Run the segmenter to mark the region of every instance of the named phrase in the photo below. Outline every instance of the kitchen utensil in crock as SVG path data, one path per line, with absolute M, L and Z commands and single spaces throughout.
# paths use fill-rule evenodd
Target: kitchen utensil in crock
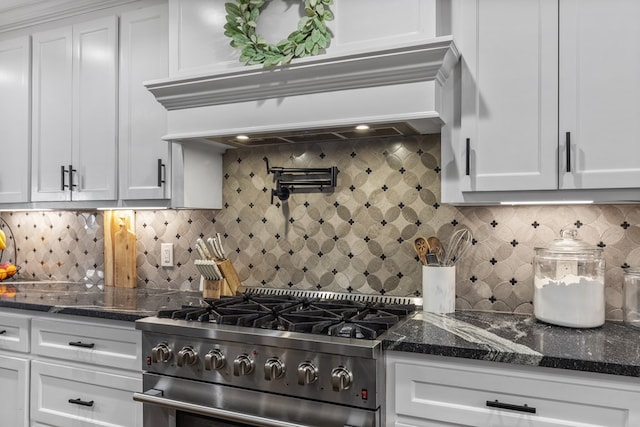
M 431 236 L 427 238 L 427 242 L 429 246 L 429 253 L 435 255 L 436 259 L 436 264 L 440 264 L 444 257 L 444 251 L 441 243 L 439 239 L 435 236 Z M 430 257 L 427 257 L 428 262 Z M 431 262 L 428 263 L 431 264 Z
M 419 259 L 423 265 L 428 265 L 426 258 L 426 255 L 429 251 L 429 246 L 426 238 L 422 237 L 419 237 L 415 239 L 413 244 L 415 252 L 417 253 Z
M 440 261 L 439 260 L 435 253 L 430 252 L 426 254 L 426 256 L 427 266 L 434 267 L 440 267 L 441 265 Z
M 468 229 L 464 228 L 456 231 L 452 235 L 446 248 L 443 263 L 444 266 L 453 266 L 461 258 L 471 245 L 472 235 Z

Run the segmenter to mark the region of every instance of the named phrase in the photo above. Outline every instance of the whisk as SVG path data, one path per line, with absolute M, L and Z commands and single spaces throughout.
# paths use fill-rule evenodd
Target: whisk
M 453 266 L 461 258 L 471 245 L 473 236 L 467 228 L 458 230 L 452 234 L 445 251 L 443 262 L 443 266 Z

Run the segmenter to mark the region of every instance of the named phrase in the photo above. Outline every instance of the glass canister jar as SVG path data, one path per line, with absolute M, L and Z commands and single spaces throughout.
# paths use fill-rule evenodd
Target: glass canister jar
M 536 254 L 534 258 L 534 314 L 537 319 L 555 325 L 578 328 L 588 328 L 602 326 L 605 320 L 604 279 L 605 262 L 603 258 L 602 249 L 588 244 L 578 238 L 578 231 L 574 228 L 563 228 L 560 233 L 560 238 L 554 240 L 548 247 L 535 248 Z
M 640 267 L 634 267 L 625 269 L 623 287 L 623 320 L 625 324 L 633 327 L 640 328 Z

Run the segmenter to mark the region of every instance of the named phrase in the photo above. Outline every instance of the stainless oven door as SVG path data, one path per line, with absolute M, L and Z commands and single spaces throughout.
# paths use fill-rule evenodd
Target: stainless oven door
M 143 376 L 144 393 L 135 393 L 133 399 L 143 403 L 143 427 L 331 427 L 381 427 L 380 408 L 376 411 L 326 403 L 282 395 L 277 395 L 238 388 L 153 374 L 146 372 Z

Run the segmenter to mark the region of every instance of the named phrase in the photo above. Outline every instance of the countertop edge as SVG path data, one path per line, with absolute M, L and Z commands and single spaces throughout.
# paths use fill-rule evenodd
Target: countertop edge
M 85 307 L 58 306 L 53 304 L 44 304 L 26 303 L 4 300 L 0 300 L 0 308 L 6 308 L 31 311 L 43 313 L 54 313 L 88 317 L 122 321 L 133 322 L 142 318 L 150 316 L 155 314 L 155 312 L 146 312 L 142 313 L 128 312 L 113 310 L 107 310 L 97 307 L 93 308 Z
M 640 377 L 640 330 L 609 321 L 600 328 L 584 329 L 574 329 L 549 325 L 535 320 L 534 316 L 503 313 L 464 311 L 443 315 L 417 312 L 387 334 L 382 341 L 383 351 L 391 351 L 485 361 L 518 365 L 551 368 L 630 377 Z

